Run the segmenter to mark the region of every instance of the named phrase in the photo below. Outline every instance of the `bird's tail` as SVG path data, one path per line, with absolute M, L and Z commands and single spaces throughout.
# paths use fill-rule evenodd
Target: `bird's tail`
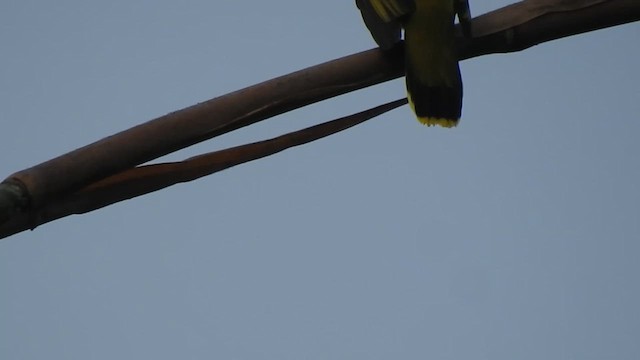
M 438 125 L 449 128 L 456 126 L 461 116 L 463 90 L 461 76 L 459 67 L 456 62 L 455 69 L 451 70 L 456 72 L 456 76 L 448 83 L 439 83 L 436 81 L 429 84 L 416 75 L 412 65 L 407 61 L 406 68 L 406 84 L 409 102 L 419 121 L 423 124 L 429 126 Z

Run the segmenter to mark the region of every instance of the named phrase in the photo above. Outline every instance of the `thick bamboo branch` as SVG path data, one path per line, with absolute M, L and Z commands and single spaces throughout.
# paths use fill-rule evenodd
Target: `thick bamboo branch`
M 179 149 L 290 110 L 401 76 L 403 72 L 402 46 L 385 53 L 375 49 L 338 59 L 287 75 L 174 112 L 12 175 L 0 187 L 0 224 L 20 211 L 33 215 L 52 200 L 62 198 L 94 182 Z M 575 34 L 640 20 L 640 0 L 526 0 L 475 18 L 472 24 L 474 35 L 472 39 L 458 38 L 460 59 L 464 59 L 491 53 L 518 51 L 537 44 Z
M 494 53 L 517 52 L 542 43 L 582 33 L 633 22 L 640 20 L 640 1 L 634 0 L 529 0 L 513 4 L 478 17 L 473 22 L 473 39 L 460 38 L 459 45 L 460 57 L 464 59 Z

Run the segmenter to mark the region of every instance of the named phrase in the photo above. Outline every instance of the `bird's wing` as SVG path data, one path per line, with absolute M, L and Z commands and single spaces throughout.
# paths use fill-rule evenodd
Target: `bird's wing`
M 458 16 L 463 33 L 464 37 L 471 37 L 471 16 L 469 4 L 469 0 L 455 0 L 455 11 Z
M 378 45 L 383 49 L 390 49 L 401 39 L 401 29 L 400 18 L 410 13 L 414 10 L 415 6 L 414 0 L 356 0 L 356 6 L 360 9 L 364 22 Z
M 386 22 L 396 21 L 403 16 L 409 14 L 415 10 L 415 0 L 365 0 L 370 4 L 381 19 Z

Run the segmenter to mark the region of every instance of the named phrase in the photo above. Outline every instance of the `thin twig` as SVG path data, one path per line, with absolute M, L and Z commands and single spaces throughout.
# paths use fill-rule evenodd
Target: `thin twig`
M 68 215 L 85 213 L 121 201 L 146 194 L 179 183 L 191 181 L 240 164 L 255 160 L 298 146 L 314 141 L 347 129 L 407 103 L 407 99 L 403 98 L 355 114 L 266 140 L 201 155 L 179 162 L 165 163 L 136 167 L 97 182 L 75 193 L 53 201 L 34 212 L 16 217 L 0 228 L 0 238 L 8 236 L 16 232 L 32 228 Z

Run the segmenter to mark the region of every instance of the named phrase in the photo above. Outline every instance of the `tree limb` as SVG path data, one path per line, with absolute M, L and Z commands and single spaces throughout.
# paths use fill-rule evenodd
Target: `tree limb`
M 11 219 L 12 229 L 19 222 L 18 228 L 25 229 L 40 222 L 34 220 L 42 208 L 100 180 L 185 147 L 300 107 L 402 76 L 403 72 L 403 50 L 401 45 L 385 53 L 375 49 L 348 56 L 286 75 L 165 115 L 10 176 L 0 186 L 0 234 L 8 234 L 4 221 Z M 458 37 L 460 60 L 487 54 L 519 51 L 540 43 L 576 34 L 640 20 L 640 0 L 525 0 L 477 17 L 472 22 L 474 36 L 470 39 Z

